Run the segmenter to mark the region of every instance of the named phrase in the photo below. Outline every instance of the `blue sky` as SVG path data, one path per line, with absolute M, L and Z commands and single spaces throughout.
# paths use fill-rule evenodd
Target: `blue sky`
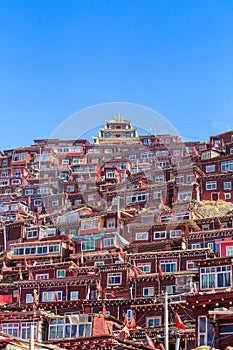
M 59 0 L 0 0 L 0 118 L 1 126 L 0 149 L 4 149 L 31 144 L 34 139 L 49 137 L 58 126 L 71 115 L 93 105 L 110 102 L 124 102 L 140 104 L 155 110 L 165 117 L 185 139 L 208 139 L 209 135 L 214 134 L 233 128 L 233 4 L 231 0 Z M 103 124 L 105 119 L 100 114 L 98 123 Z

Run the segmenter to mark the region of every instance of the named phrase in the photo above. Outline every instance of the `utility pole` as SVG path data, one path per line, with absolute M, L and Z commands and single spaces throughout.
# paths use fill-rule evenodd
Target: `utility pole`
M 29 350 L 34 350 L 34 324 L 31 324 L 30 327 L 30 331 L 29 346 Z
M 165 295 L 164 308 L 164 338 L 165 346 L 165 350 L 169 350 L 169 336 L 168 319 L 168 296 L 167 291 L 165 291 Z

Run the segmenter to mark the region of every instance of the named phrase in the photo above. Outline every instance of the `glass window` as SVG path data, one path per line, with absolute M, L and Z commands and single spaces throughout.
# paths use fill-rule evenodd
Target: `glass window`
M 154 239 L 162 239 L 166 238 L 166 231 L 155 231 L 154 234 Z
M 79 298 L 80 292 L 78 291 L 70 291 L 70 300 L 78 300 Z
M 224 187 L 223 185 L 224 189 L 225 190 L 231 190 L 232 186 L 231 182 L 225 182 L 223 183 Z
M 177 260 L 169 259 L 167 260 L 161 260 L 160 263 L 161 270 L 164 272 L 172 272 L 177 271 Z
M 93 241 L 84 241 L 86 242 L 81 242 L 81 249 L 82 251 L 95 250 L 95 242 Z
M 206 182 L 206 190 L 210 190 L 217 189 L 217 183 L 214 181 L 208 181 L 210 182 Z
M 107 284 L 110 285 L 120 285 L 122 281 L 122 273 L 109 273 L 107 277 Z
M 24 339 L 29 340 L 30 338 L 30 327 L 33 326 L 34 330 L 34 339 L 36 339 L 37 335 L 37 323 L 35 322 L 22 322 L 21 327 L 21 338 Z
M 64 270 L 56 270 L 56 277 L 59 278 L 64 278 L 66 275 L 66 271 Z
M 231 274 L 232 276 L 231 270 L 231 266 L 219 266 L 217 267 L 205 268 L 201 268 L 200 274 L 201 285 L 201 289 L 222 288 L 232 287 L 230 286 L 232 285 L 231 278 Z
M 137 263 L 137 265 L 138 269 L 139 269 L 145 273 L 150 273 L 151 271 L 151 264 L 149 263 Z
M 148 240 L 148 232 L 138 232 L 137 234 L 136 232 L 136 236 L 135 239 L 138 240 Z
M 151 287 L 143 287 L 143 296 L 146 297 L 153 297 L 155 293 L 154 287 L 153 286 Z
M 146 326 L 149 327 L 157 327 L 161 325 L 161 317 L 159 316 L 155 317 L 147 317 L 146 320 Z
M 19 324 L 17 323 L 2 323 L 2 327 L 1 328 L 2 332 L 9 335 L 14 337 L 18 337 L 19 335 Z

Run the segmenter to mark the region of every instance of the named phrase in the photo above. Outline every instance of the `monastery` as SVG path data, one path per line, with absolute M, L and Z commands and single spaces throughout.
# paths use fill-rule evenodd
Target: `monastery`
M 143 349 L 187 350 L 204 345 L 222 350 L 233 342 L 233 130 L 209 138 L 208 142 L 184 142 L 179 135 L 139 135 L 132 123 L 119 115 L 106 122 L 92 142 L 85 140 L 36 139 L 31 146 L 3 150 L 0 155 L 0 349 L 23 348 L 34 349 L 100 349 L 104 350 Z

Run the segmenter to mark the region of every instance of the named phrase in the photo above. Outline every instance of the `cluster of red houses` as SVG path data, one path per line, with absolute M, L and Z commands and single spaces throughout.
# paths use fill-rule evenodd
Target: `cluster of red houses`
M 233 271 L 233 131 L 210 137 L 209 142 L 185 142 L 177 135 L 139 135 L 130 122 L 118 116 L 106 123 L 92 143 L 87 140 L 60 140 L 56 139 L 36 140 L 32 146 L 6 150 L 0 154 L 0 331 L 10 337 L 29 339 L 31 326 L 34 326 L 34 340 L 68 349 L 149 349 L 157 347 L 156 343 L 160 339 L 166 344 L 165 338 L 168 336 L 170 349 L 177 347 L 188 349 L 198 346 L 207 345 L 221 349 L 233 343 Z M 165 330 L 168 317 L 168 335 Z

